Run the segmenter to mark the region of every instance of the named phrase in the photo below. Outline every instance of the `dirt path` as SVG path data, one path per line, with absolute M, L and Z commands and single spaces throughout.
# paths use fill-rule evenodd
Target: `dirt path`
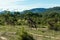
M 46 36 L 37 34 L 30 32 L 27 33 L 34 35 L 32 36 L 35 37 L 37 40 L 39 37 L 39 40 L 40 40 L 41 37 L 52 38 L 50 39 L 60 40 L 60 38 L 58 37 L 50 36 Z M 2 36 L 0 36 L 0 39 L 5 40 L 7 40 L 7 38 Z M 16 32 L 11 33 L 10 31 L 8 34 L 15 34 Z M 36 37 L 37 37 L 38 38 L 36 38 Z
M 41 37 L 45 36 L 43 37 L 55 39 L 57 40 L 60 40 L 60 38 L 59 37 L 47 36 L 37 34 L 29 32 L 28 33 L 33 35 L 34 36 Z
M 0 40 L 7 40 L 7 38 L 2 36 L 1 35 Z

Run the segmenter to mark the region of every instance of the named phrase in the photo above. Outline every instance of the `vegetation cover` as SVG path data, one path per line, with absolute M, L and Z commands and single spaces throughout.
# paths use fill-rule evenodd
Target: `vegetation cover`
M 0 25 L 5 26 L 5 25 L 18 26 L 25 25 L 31 28 L 37 28 L 35 29 L 40 28 L 46 28 L 50 30 L 59 31 L 60 31 L 60 7 L 56 7 L 52 8 L 46 9 L 46 11 L 42 12 L 33 12 L 29 10 L 22 12 L 24 13 L 20 12 L 16 11 L 18 12 L 5 11 L 7 10 L 0 12 Z M 23 39 L 19 38 L 21 39 L 18 38 L 18 40 L 21 40 L 19 39 L 23 40 L 35 40 L 26 32 L 21 33 L 24 35 L 20 35 L 21 32 L 17 32 L 16 34 L 21 36 Z M 45 10 L 45 9 L 44 8 L 44 10 Z M 25 39 L 25 37 L 26 37 L 26 38 Z M 30 38 L 31 38 L 32 39 L 30 39 Z

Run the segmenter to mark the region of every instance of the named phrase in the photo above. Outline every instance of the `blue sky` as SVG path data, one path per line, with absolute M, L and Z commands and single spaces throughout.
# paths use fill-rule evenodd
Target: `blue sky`
M 0 10 L 11 10 L 9 11 L 13 10 L 18 11 L 26 10 L 34 8 L 48 8 L 58 6 L 60 6 L 60 0 L 0 0 Z

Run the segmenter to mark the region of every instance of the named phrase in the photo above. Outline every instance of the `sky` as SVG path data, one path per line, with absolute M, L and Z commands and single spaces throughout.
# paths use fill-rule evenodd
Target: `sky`
M 35 8 L 48 8 L 53 7 L 60 6 L 60 0 L 0 0 L 0 10 L 7 10 L 14 11 L 12 10 L 16 11 L 20 11 L 27 10 Z

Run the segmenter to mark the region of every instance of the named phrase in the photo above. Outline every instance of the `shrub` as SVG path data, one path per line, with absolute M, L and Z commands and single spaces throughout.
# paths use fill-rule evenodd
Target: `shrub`
M 53 26 L 49 26 L 50 31 L 51 30 L 60 31 L 60 25 L 58 24 L 54 24 Z
M 22 28 L 16 32 L 16 35 L 20 36 L 18 38 L 18 40 L 33 40 L 35 39 L 31 36 L 33 35 L 28 34 L 25 30 L 26 29 Z

